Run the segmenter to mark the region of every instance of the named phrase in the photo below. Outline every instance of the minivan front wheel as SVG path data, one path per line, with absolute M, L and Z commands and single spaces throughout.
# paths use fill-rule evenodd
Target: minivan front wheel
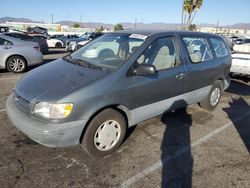
M 111 109 L 107 109 L 96 115 L 92 121 L 90 123 L 84 135 L 82 143 L 83 148 L 90 154 L 96 156 L 105 156 L 111 154 L 122 142 L 125 136 L 126 132 L 126 122 L 122 114 L 115 110 Z
M 221 81 L 216 81 L 210 90 L 209 95 L 207 97 L 204 101 L 200 102 L 200 105 L 201 107 L 210 111 L 215 109 L 219 103 L 219 102 L 221 98 L 222 90 L 222 85 Z

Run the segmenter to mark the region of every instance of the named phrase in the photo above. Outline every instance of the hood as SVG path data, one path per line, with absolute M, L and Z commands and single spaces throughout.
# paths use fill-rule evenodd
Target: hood
M 44 101 L 47 102 L 54 102 L 74 91 L 89 84 L 90 84 L 106 75 L 109 72 L 100 70 L 92 69 L 73 64 L 67 62 L 62 59 L 60 59 L 37 68 L 24 75 L 18 82 L 15 89 L 18 94 L 19 95 L 26 100 L 30 102 Z

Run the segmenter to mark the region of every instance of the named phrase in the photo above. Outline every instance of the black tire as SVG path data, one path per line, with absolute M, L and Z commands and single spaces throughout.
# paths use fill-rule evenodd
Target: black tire
M 113 109 L 105 109 L 105 110 L 96 115 L 90 123 L 87 128 L 82 141 L 82 146 L 85 151 L 89 154 L 94 156 L 101 157 L 106 156 L 110 154 L 119 147 L 122 142 L 123 142 L 126 132 L 127 129 L 126 122 L 123 115 L 117 111 Z M 120 134 L 115 133 L 115 134 L 117 141 L 113 142 L 114 141 L 110 142 L 116 143 L 110 148 L 111 149 L 105 150 L 107 148 L 104 148 L 105 151 L 99 149 L 100 146 L 102 145 L 100 143 L 98 147 L 98 142 L 94 140 L 102 135 L 99 136 L 98 130 L 102 131 L 102 127 L 103 127 L 105 122 L 108 122 L 108 121 L 112 121 L 116 122 L 120 125 L 120 129 L 116 128 L 114 129 L 120 130 Z M 110 135 L 105 134 L 106 137 L 108 137 L 112 134 L 110 131 Z M 109 123 L 108 123 L 104 125 L 106 126 L 110 126 Z
M 25 59 L 23 57 L 19 56 L 13 56 L 9 58 L 6 63 L 6 69 L 10 72 L 16 73 L 20 73 L 24 72 L 27 68 L 27 63 Z M 16 64 L 16 65 L 13 64 L 17 63 Z
M 222 92 L 223 85 L 222 81 L 216 81 L 210 90 L 210 91 L 207 97 L 204 101 L 200 102 L 199 105 L 203 108 L 209 111 L 213 111 L 218 105 L 220 101 Z M 214 100 L 214 104 L 211 100 L 211 96 L 212 97 L 214 91 L 219 91 L 219 97 L 215 97 L 217 98 L 215 102 Z
M 57 42 L 55 46 L 57 48 L 62 48 L 62 44 L 58 42 Z

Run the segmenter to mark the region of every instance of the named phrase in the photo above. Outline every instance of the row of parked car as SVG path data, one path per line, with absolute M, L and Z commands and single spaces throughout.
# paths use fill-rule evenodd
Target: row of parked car
M 86 33 L 82 35 L 78 36 L 79 35 L 54 35 L 47 38 L 47 42 L 49 47 L 53 47 L 60 48 L 64 47 L 67 51 L 71 51 L 72 52 L 77 50 L 84 45 L 90 41 L 99 37 L 104 34 L 100 32 L 89 32 L 91 33 Z
M 9 30 L 5 28 L 1 28 L 0 41 L 0 69 L 6 69 L 9 71 L 16 73 L 20 73 L 25 71 L 27 67 L 32 65 L 41 63 L 43 60 L 43 54 L 47 54 L 49 52 L 49 48 L 66 48 L 67 51 L 75 51 L 90 41 L 102 35 L 102 33 L 87 33 L 79 36 L 77 35 L 62 35 L 62 34 L 50 36 L 45 33 L 29 32 L 30 31 L 24 32 L 9 32 Z

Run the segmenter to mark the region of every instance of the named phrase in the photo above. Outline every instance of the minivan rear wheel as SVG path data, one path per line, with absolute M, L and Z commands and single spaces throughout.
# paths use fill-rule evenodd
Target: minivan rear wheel
M 106 109 L 95 116 L 87 128 L 83 138 L 82 145 L 83 149 L 87 151 L 90 155 L 98 156 L 103 157 L 101 156 L 106 156 L 110 154 L 116 149 L 118 148 L 124 139 L 126 132 L 126 122 L 122 114 L 117 111 L 113 109 Z
M 218 105 L 221 98 L 222 90 L 222 82 L 220 81 L 216 81 L 210 90 L 210 91 L 206 99 L 203 101 L 199 103 L 201 107 L 207 110 L 211 111 L 215 109 Z

